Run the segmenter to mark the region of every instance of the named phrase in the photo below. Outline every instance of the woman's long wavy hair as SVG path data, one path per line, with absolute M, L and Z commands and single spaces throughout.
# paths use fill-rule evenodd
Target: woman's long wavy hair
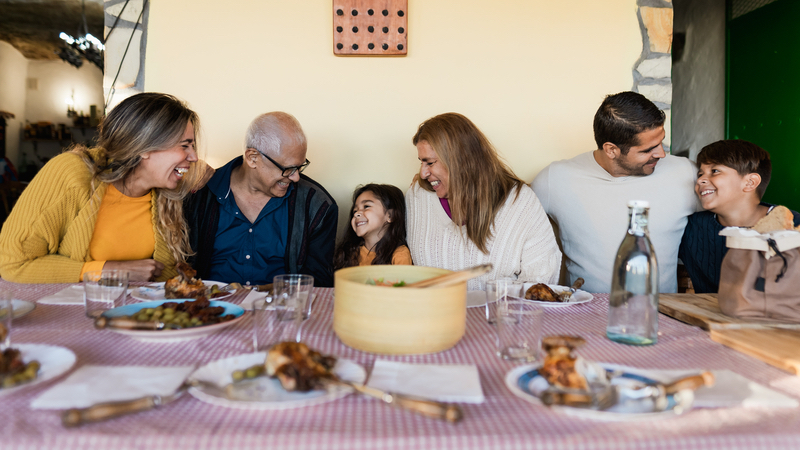
M 382 238 L 376 245 L 375 251 L 376 255 L 372 263 L 373 265 L 384 264 L 391 264 L 394 251 L 401 246 L 407 246 L 406 237 L 405 202 L 403 192 L 395 186 L 384 184 L 368 184 L 358 188 L 354 191 L 350 218 L 351 220 L 355 212 L 356 201 L 363 192 L 370 192 L 381 201 L 384 208 L 389 214 L 391 222 L 387 223 L 387 227 Z M 337 248 L 334 257 L 334 271 L 342 268 L 355 266 L 359 264 L 360 247 L 364 244 L 364 239 L 358 236 L 350 225 L 342 241 Z
M 492 236 L 492 226 L 496 215 L 514 188 L 518 196 L 524 184 L 501 159 L 487 137 L 465 116 L 455 113 L 446 113 L 430 118 L 421 124 L 412 141 L 415 146 L 422 141 L 427 141 L 449 173 L 448 196 L 453 223 L 466 225 L 467 237 L 484 253 L 488 253 L 488 242 Z M 423 189 L 433 192 L 432 186 L 417 173 L 414 179 Z
M 99 182 L 110 184 L 120 180 L 126 181 L 140 163 L 144 154 L 173 147 L 181 141 L 189 122 L 194 126 L 196 150 L 199 131 L 199 117 L 185 103 L 173 96 L 159 93 L 141 93 L 122 100 L 103 120 L 98 129 L 97 147 L 89 149 L 80 145 L 72 150 L 82 155 L 93 174 L 92 187 L 96 189 Z M 202 175 L 197 164 L 191 163 L 190 168 L 174 190 L 159 188 L 154 189 L 157 211 L 157 229 L 173 254 L 176 262 L 183 261 L 192 253 L 189 243 L 187 226 L 183 214 L 182 200 L 196 186 Z

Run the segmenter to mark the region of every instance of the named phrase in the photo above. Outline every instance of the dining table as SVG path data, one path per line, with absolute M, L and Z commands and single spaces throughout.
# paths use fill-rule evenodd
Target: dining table
M 37 304 L 32 312 L 13 321 L 12 343 L 55 344 L 69 349 L 77 356 L 73 368 L 62 376 L 0 396 L 0 449 L 238 449 L 539 449 L 800 449 L 800 408 L 738 405 L 721 408 L 693 408 L 680 414 L 659 414 L 646 419 L 610 421 L 576 416 L 518 397 L 506 386 L 505 376 L 523 363 L 503 360 L 496 355 L 494 327 L 486 321 L 484 308 L 467 308 L 465 335 L 453 348 L 433 354 L 405 355 L 383 355 L 367 353 L 345 346 L 333 330 L 334 288 L 314 288 L 316 298 L 309 318 L 302 325 L 302 338 L 312 349 L 360 364 L 369 372 L 377 360 L 424 364 L 476 366 L 485 399 L 484 403 L 462 403 L 463 420 L 455 424 L 428 418 L 355 393 L 323 404 L 280 410 L 246 410 L 204 403 L 190 394 L 155 409 L 73 428 L 63 427 L 59 410 L 32 409 L 31 402 L 81 366 L 196 366 L 237 355 L 253 352 L 251 313 L 236 324 L 203 338 L 176 342 L 144 342 L 110 330 L 97 330 L 80 305 Z M 611 342 L 606 336 L 608 294 L 594 294 L 592 302 L 544 310 L 543 335 L 571 335 L 583 337 L 587 343 L 576 351 L 588 360 L 650 370 L 728 370 L 792 399 L 800 399 L 800 378 L 711 340 L 706 331 L 659 314 L 658 342 L 649 346 L 632 346 Z M 0 289 L 12 291 L 14 298 L 34 302 L 71 286 L 67 284 L 17 284 L 0 279 Z M 225 301 L 241 303 L 248 294 L 240 290 Z

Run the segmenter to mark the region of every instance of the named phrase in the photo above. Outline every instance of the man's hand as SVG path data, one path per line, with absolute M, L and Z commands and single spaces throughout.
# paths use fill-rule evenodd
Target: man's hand
M 158 261 L 151 259 L 145 259 L 143 260 L 121 261 L 107 261 L 104 265 L 103 270 L 121 270 L 128 271 L 129 275 L 129 281 L 151 281 L 159 276 L 164 268 L 164 264 Z

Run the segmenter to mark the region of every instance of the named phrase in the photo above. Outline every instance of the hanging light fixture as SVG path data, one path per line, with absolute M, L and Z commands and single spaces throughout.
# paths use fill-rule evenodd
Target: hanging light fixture
M 98 67 L 101 71 L 104 69 L 103 54 L 105 48 L 102 42 L 88 32 L 85 10 L 85 0 L 82 0 L 82 23 L 79 25 L 77 35 L 80 37 L 76 38 L 62 31 L 58 36 L 65 42 L 58 54 L 61 59 L 78 68 L 82 66 L 84 58 Z M 81 25 L 83 29 L 81 32 Z

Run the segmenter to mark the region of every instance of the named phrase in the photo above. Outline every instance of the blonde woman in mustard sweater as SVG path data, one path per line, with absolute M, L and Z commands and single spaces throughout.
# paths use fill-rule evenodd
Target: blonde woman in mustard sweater
M 79 282 L 86 271 L 106 269 L 128 270 L 131 281 L 164 280 L 176 275 L 175 262 L 184 259 L 191 252 L 182 211 L 182 199 L 200 178 L 195 137 L 199 124 L 198 116 L 176 97 L 158 93 L 144 93 L 127 98 L 112 110 L 99 126 L 98 146 L 94 148 L 77 147 L 54 158 L 46 164 L 23 192 L 0 232 L 0 276 L 8 281 L 26 283 L 54 283 Z

